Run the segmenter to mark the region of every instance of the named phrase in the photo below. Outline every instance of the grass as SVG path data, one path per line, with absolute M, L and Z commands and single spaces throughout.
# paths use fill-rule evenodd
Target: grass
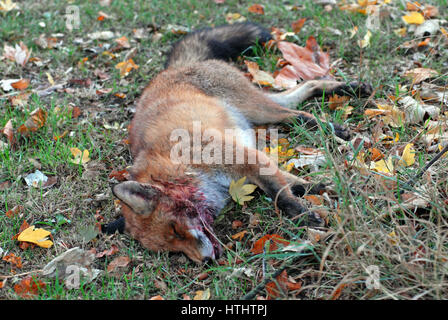
M 254 256 L 250 250 L 256 240 L 267 234 L 279 234 L 296 244 L 313 236 L 293 219 L 281 218 L 275 213 L 273 201 L 260 192 L 246 207 L 231 202 L 217 221 L 215 229 L 221 241 L 231 247 L 221 259 L 225 264 L 196 265 L 180 254 L 149 252 L 127 235 L 98 236 L 86 242 L 84 230 L 95 227 L 99 214 L 108 222 L 119 216 L 109 187 L 116 181 L 108 177 L 112 170 L 121 170 L 132 163 L 125 139 L 135 102 L 145 85 L 161 70 L 171 44 L 181 36 L 163 30 L 169 25 L 181 25 L 191 30 L 206 26 L 225 24 L 226 13 L 239 13 L 257 23 L 291 30 L 290 23 L 305 16 L 307 20 L 300 34 L 287 39 L 303 45 L 310 35 L 315 36 L 320 46 L 329 52 L 332 62 L 338 60 L 336 76 L 345 81 L 368 81 L 376 90 L 374 99 L 403 96 L 402 87 L 409 84 L 402 74 L 415 65 L 436 69 L 441 75 L 434 83 L 447 86 L 447 54 L 441 43 L 434 51 L 397 49 L 401 43 L 412 39 L 412 33 L 401 38 L 392 31 L 404 25 L 400 19 L 405 1 L 390 6 L 395 19 L 387 16 L 382 20 L 380 32 L 374 33 L 369 47 L 361 50 L 357 44 L 366 32 L 364 15 L 334 8 L 329 12 L 309 1 L 301 2 L 300 10 L 294 11 L 286 5 L 269 1 L 257 1 L 265 6 L 265 15 L 250 14 L 247 9 L 253 2 L 228 0 L 223 4 L 199 1 L 114 1 L 107 8 L 90 1 L 53 1 L 19 2 L 20 10 L 5 13 L 0 21 L 0 42 L 12 45 L 23 41 L 42 64 L 30 62 L 24 67 L 0 58 L 0 73 L 3 79 L 28 78 L 32 89 L 49 87 L 48 72 L 56 83 L 66 83 L 65 88 L 44 96 L 32 94 L 24 106 L 13 107 L 6 92 L 0 91 L 0 129 L 11 119 L 15 129 L 26 121 L 33 110 L 40 107 L 49 113 L 44 126 L 26 138 L 17 134 L 17 149 L 4 148 L 0 153 L 0 183 L 9 181 L 11 186 L 0 191 L 0 248 L 21 257 L 24 266 L 20 269 L 0 260 L 0 274 L 9 277 L 0 291 L 1 299 L 19 299 L 13 288 L 23 277 L 9 276 L 38 270 L 68 248 L 77 246 L 102 252 L 115 244 L 120 250 L 115 255 L 95 259 L 93 267 L 105 271 L 96 280 L 81 285 L 79 289 L 67 289 L 60 279 L 39 277 L 47 286 L 34 299 L 146 299 L 159 295 L 167 299 L 193 298 L 198 290 L 210 289 L 211 299 L 235 299 L 247 294 L 268 275 L 282 266 L 286 268 L 289 278 L 302 283 L 301 290 L 280 293 L 278 299 L 414 299 L 442 299 L 447 297 L 447 209 L 445 200 L 448 193 L 446 158 L 434 165 L 431 178 L 424 176 L 428 190 L 425 194 L 431 204 L 427 209 L 391 211 L 393 192 L 386 186 L 393 180 L 373 175 L 365 177 L 351 167 L 354 162 L 350 153 L 365 151 L 362 146 L 347 145 L 347 150 L 323 131 L 311 132 L 296 124 L 282 133 L 293 143 L 325 150 L 327 164 L 317 172 L 302 170 L 294 173 L 316 182 L 323 181 L 330 184 L 333 191 L 321 208 L 328 213 L 328 233 L 309 252 L 277 252 Z M 329 118 L 371 136 L 377 122 L 365 119 L 366 99 L 351 99 L 353 113 L 345 120 L 341 112 L 330 111 L 326 100 L 314 99 L 297 107 Z M 399 134 L 400 142 L 389 149 L 377 144 L 389 156 L 410 141 L 416 142 L 418 165 L 405 169 L 401 178 L 409 177 L 433 157 L 415 137 L 421 126 L 404 124 L 397 128 L 386 127 L 385 132 L 391 135 Z M 51 231 L 55 244 L 51 249 L 37 248 L 21 250 L 13 238 L 24 220 Z M 114 52 L 115 56 L 95 54 L 115 45 L 114 39 L 125 35 L 137 50 L 134 61 L 140 67 L 122 79 L 115 67 L 130 50 Z M 253 56 L 244 58 L 258 62 L 262 70 L 273 72 L 280 52 L 257 47 Z M 37 169 L 58 179 L 58 183 L 49 189 L 29 188 L 23 178 Z M 85 167 L 69 163 L 71 147 L 90 150 L 91 160 Z M 80 29 L 66 29 L 66 5 L 79 7 Z M 130 264 L 116 273 L 105 272 L 115 256 L 129 256 Z M 41 34 L 57 39 L 61 46 L 44 50 L 34 42 Z M 370 274 L 368 266 L 378 266 L 380 289 L 369 289 L 366 284 Z M 109 40 L 88 40 L 87 35 L 94 31 L 114 31 L 117 36 Z M 441 13 L 448 11 L 445 0 L 428 0 L 424 3 L 438 6 Z M 19 215 L 9 218 L 4 213 L 18 205 L 25 207 Z M 243 229 L 248 231 L 241 241 L 235 241 L 230 236 Z M 136 40 L 133 29 L 144 29 L 146 37 Z M 233 220 L 242 220 L 243 227 L 234 231 L 231 227 Z M 98 11 L 103 11 L 111 17 L 97 21 Z M 93 86 L 69 81 L 91 79 Z M 350 40 L 350 29 L 359 26 L 358 34 Z M 106 81 L 95 75 L 95 70 L 107 73 Z M 73 106 L 81 108 L 81 116 L 74 117 Z M 154 29 L 163 35 L 158 41 L 153 40 Z M 109 93 L 98 95 L 97 89 L 111 89 Z M 114 93 L 125 93 L 125 99 L 117 98 Z M 233 273 L 245 267 L 248 273 Z M 104 123 L 113 126 L 116 121 L 118 128 L 105 127 Z M 208 273 L 205 279 L 199 281 L 199 275 Z M 264 289 L 257 294 L 266 297 Z M 244 71 L 242 61 L 236 63 Z

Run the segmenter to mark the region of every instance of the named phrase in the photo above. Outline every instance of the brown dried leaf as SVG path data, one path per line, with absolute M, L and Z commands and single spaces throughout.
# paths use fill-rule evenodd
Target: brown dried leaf
M 113 272 L 117 270 L 119 268 L 123 268 L 127 266 L 130 262 L 131 261 L 129 257 L 127 256 L 118 256 L 120 257 L 116 257 L 113 261 L 112 260 L 109 264 L 107 268 L 108 273 L 109 272 Z
M 16 256 L 15 255 L 15 254 L 11 252 L 3 257 L 2 260 L 10 263 L 14 266 L 18 268 L 22 268 L 22 262 L 20 257 Z
M 16 82 L 12 83 L 11 82 L 11 87 L 15 88 L 13 89 L 22 90 L 20 91 L 27 89 L 30 83 L 30 80 L 28 79 L 22 79 Z
M 38 294 L 39 290 L 41 290 L 45 289 L 46 285 L 41 281 L 32 277 L 33 276 L 29 276 L 25 278 L 19 283 L 14 286 L 14 290 L 16 294 L 25 299 L 30 298 Z
M 257 14 L 264 15 L 264 6 L 259 4 L 255 4 L 251 5 L 248 9 L 249 12 Z
M 282 83 L 286 80 L 289 80 L 291 84 L 296 82 L 298 80 L 310 80 L 329 76 L 330 65 L 329 64 L 329 54 L 322 51 L 317 43 L 316 39 L 312 36 L 310 36 L 307 41 L 305 47 L 301 47 L 293 43 L 282 41 L 279 42 L 278 47 L 282 53 L 284 59 L 288 61 L 291 65 L 286 66 L 286 71 L 281 70 L 279 74 L 276 78 L 276 83 L 279 76 Z
M 296 21 L 292 22 L 291 26 L 294 33 L 299 33 L 306 21 L 306 18 L 301 18 Z
M 12 120 L 9 120 L 6 124 L 2 131 L 2 132 L 6 137 L 10 145 L 10 146 L 14 146 L 16 142 L 16 140 L 14 136 L 14 131 L 12 123 Z
M 265 244 L 268 240 L 270 242 L 269 249 L 270 251 L 274 251 L 278 249 L 279 245 L 287 246 L 290 242 L 284 239 L 279 235 L 277 234 L 267 234 L 255 242 L 251 251 L 254 254 L 259 254 L 263 253 L 265 245 Z
M 24 207 L 20 205 L 18 205 L 13 208 L 7 211 L 5 214 L 8 218 L 11 218 L 17 215 L 23 211 Z

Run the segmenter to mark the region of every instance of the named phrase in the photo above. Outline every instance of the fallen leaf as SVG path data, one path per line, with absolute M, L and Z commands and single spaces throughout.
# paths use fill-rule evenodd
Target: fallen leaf
M 406 96 L 401 98 L 400 97 L 399 103 L 403 109 L 405 115 L 406 123 L 410 123 L 413 124 L 422 122 L 424 119 L 426 111 L 425 110 L 422 104 L 418 101 L 410 96 Z
M 114 178 L 118 181 L 123 181 L 128 180 L 129 176 L 129 172 L 125 169 L 119 171 L 115 170 L 111 170 L 113 171 L 109 174 L 109 178 L 111 179 Z
M 16 140 L 14 136 L 14 131 L 12 123 L 12 120 L 8 120 L 8 121 L 2 131 L 2 135 L 3 133 L 6 137 L 8 141 L 10 146 L 14 146 L 16 142 Z
M 403 151 L 402 156 L 398 163 L 400 165 L 407 167 L 412 166 L 415 162 L 415 151 L 412 143 L 408 143 L 405 147 Z
M 372 34 L 370 30 L 367 30 L 367 31 L 363 39 L 358 42 L 358 44 L 360 47 L 361 48 L 365 48 L 370 45 L 370 41 Z
M 10 252 L 10 253 L 6 255 L 1 259 L 4 261 L 11 263 L 14 267 L 21 268 L 22 268 L 22 263 L 21 258 L 15 255 L 14 253 Z
M 338 110 L 342 107 L 349 101 L 350 101 L 350 97 L 346 96 L 339 96 L 336 94 L 332 95 L 334 96 L 329 97 L 329 108 L 332 110 Z
M 32 93 L 26 92 L 22 92 L 17 95 L 9 97 L 9 100 L 12 106 L 17 107 L 23 107 L 26 105 L 31 94 Z
M 17 240 L 21 242 L 28 242 L 33 243 L 41 247 L 46 248 L 50 248 L 53 244 L 53 242 L 47 238 L 52 234 L 50 232 L 41 228 L 36 229 L 34 225 L 33 225 L 21 232 L 18 237 Z
M 243 226 L 243 222 L 239 220 L 234 220 L 232 223 L 232 229 L 237 229 Z
M 87 150 L 85 150 L 81 152 L 81 150 L 77 148 L 70 148 L 70 150 L 74 158 L 73 159 L 69 159 L 70 162 L 74 164 L 84 164 L 90 161 L 91 160 L 89 157 L 89 151 Z
M 288 292 L 293 291 L 300 290 L 302 286 L 302 282 L 294 282 L 288 279 L 289 278 L 287 274 L 286 270 L 283 270 L 281 274 L 276 277 L 276 281 L 272 281 L 266 284 L 267 300 L 280 298 L 282 294 L 286 295 Z
M 324 153 L 318 153 L 316 154 L 310 155 L 302 154 L 298 155 L 297 158 L 290 159 L 286 164 L 288 166 L 292 164 L 296 169 L 300 169 L 306 167 L 310 167 L 312 171 L 318 171 L 320 166 L 324 166 L 327 162 L 327 158 L 326 160 Z
M 30 57 L 31 52 L 23 42 L 19 42 L 21 43 L 15 45 L 15 47 L 12 47 L 6 44 L 4 44 L 4 52 L 3 56 L 8 59 L 15 62 L 23 67 L 28 61 Z
M 129 257 L 127 256 L 121 256 L 117 257 L 109 263 L 108 267 L 107 268 L 107 272 L 113 272 L 120 268 L 123 268 L 127 266 L 130 262 L 131 261 Z
M 9 210 L 5 213 L 6 217 L 11 218 L 19 214 L 23 211 L 24 207 L 22 205 L 18 205 L 13 208 Z
M 29 87 L 30 82 L 29 79 L 22 79 L 18 81 L 10 84 L 15 89 L 22 91 Z
M 245 60 L 244 62 L 246 65 L 250 74 L 252 75 L 252 82 L 256 83 L 260 85 L 268 86 L 272 86 L 275 82 L 274 78 L 268 73 L 264 71 L 260 70 L 258 64 L 255 62 Z
M 404 122 L 406 118 L 405 113 L 397 108 L 396 106 L 387 104 L 380 103 L 376 103 L 377 109 L 366 109 L 364 113 L 367 117 L 372 118 L 376 116 L 380 116 L 385 124 L 394 127 L 401 127 Z
M 244 184 L 245 180 L 246 182 L 246 177 L 243 177 L 236 182 L 232 180 L 229 187 L 229 193 L 234 201 L 239 204 L 242 205 L 246 202 L 247 202 L 253 199 L 255 197 L 249 195 L 254 192 L 254 191 L 257 187 L 256 185 L 250 184 Z
M 296 21 L 292 22 L 291 27 L 294 33 L 298 34 L 304 25 L 306 21 L 306 18 L 301 18 Z
M 439 73 L 436 70 L 428 68 L 414 68 L 416 69 L 412 69 L 405 72 L 404 76 L 409 78 L 412 79 L 412 84 L 417 84 L 425 80 L 438 76 Z
M 16 3 L 11 0 L 6 0 L 4 1 L 0 1 L 0 11 L 7 12 L 12 11 L 10 10 L 18 9 L 18 7 L 17 3 Z
M 36 278 L 32 276 L 27 276 L 26 278 L 22 279 L 19 283 L 14 285 L 14 289 L 15 293 L 19 295 L 21 297 L 26 299 L 31 298 L 39 293 L 39 291 L 43 290 L 46 288 L 46 284 Z
M 118 63 L 115 67 L 115 69 L 119 69 L 120 71 L 120 76 L 123 77 L 127 76 L 131 70 L 140 68 L 139 67 L 139 66 L 134 63 L 133 59 L 131 59 Z
M 18 128 L 18 132 L 22 134 L 23 135 L 27 135 L 31 132 L 35 132 L 36 131 L 45 125 L 47 119 L 48 113 L 44 110 L 40 108 L 38 108 L 34 110 L 33 111 L 23 125 Z
M 432 5 L 425 5 L 423 10 L 423 14 L 425 18 L 433 18 L 438 16 L 439 14 L 439 9 L 436 7 Z
M 269 252 L 274 251 L 278 249 L 280 244 L 281 245 L 285 246 L 289 244 L 289 241 L 286 240 L 279 235 L 277 234 L 267 234 L 255 242 L 251 251 L 254 254 L 260 254 L 264 252 L 266 242 L 270 241 L 269 242 Z
M 96 258 L 100 258 L 104 256 L 110 256 L 120 251 L 117 245 L 112 244 L 110 249 L 108 249 L 96 254 Z
M 97 31 L 99 32 L 94 32 L 86 35 L 91 39 L 94 40 L 107 40 L 111 39 L 116 35 L 111 31 Z
M 116 41 L 120 47 L 125 48 L 129 48 L 131 47 L 128 39 L 126 36 L 123 36 L 120 38 L 115 39 L 115 43 Z
M 68 130 L 65 130 L 61 135 L 57 136 L 53 136 L 53 138 L 56 142 L 57 141 L 65 137 L 69 132 Z
M 310 202 L 314 205 L 320 206 L 318 205 L 323 205 L 323 201 L 321 196 L 313 195 L 304 195 L 303 198 Z
M 388 239 L 387 239 L 389 243 L 395 246 L 398 245 L 398 237 L 396 233 L 394 232 L 396 231 L 393 231 L 388 234 Z
M 113 95 L 121 99 L 122 99 L 126 98 L 126 94 L 122 93 L 116 93 Z
M 381 173 L 392 174 L 394 170 L 393 160 L 390 156 L 387 160 L 382 159 L 378 161 L 371 163 L 370 168 L 371 169 L 377 172 Z
M 423 6 L 417 2 L 416 1 L 414 2 L 408 2 L 410 1 L 406 2 L 406 10 L 409 11 L 418 11 L 422 10 Z
M 231 236 L 232 239 L 235 240 L 239 241 L 241 242 L 244 237 L 247 233 L 248 232 L 247 230 L 243 230 L 243 231 L 237 233 Z
M 431 36 L 435 35 L 440 29 L 439 19 L 430 19 L 432 20 L 427 20 L 422 24 L 417 26 L 414 31 L 414 37 L 417 38 L 422 39 L 426 37 L 428 37 L 427 38 L 420 42 L 425 42 L 427 46 L 428 45 L 430 41 Z M 424 45 L 419 45 L 422 46 Z
M 87 243 L 97 237 L 100 231 L 98 229 L 95 225 L 87 225 L 79 229 L 77 236 L 79 240 L 85 243 Z
M 297 80 L 310 80 L 323 77 L 328 75 L 330 69 L 328 53 L 324 53 L 320 48 L 316 40 L 313 36 L 310 36 L 307 41 L 305 47 L 301 47 L 293 43 L 282 41 L 279 42 L 278 47 L 282 53 L 284 59 L 291 64 L 284 67 L 275 78 L 277 84 L 285 86 L 285 79 L 288 86 L 295 84 Z
M 370 160 L 373 161 L 378 161 L 384 158 L 384 155 L 379 149 L 375 148 L 369 148 L 370 156 Z
M 425 18 L 424 17 L 421 13 L 416 11 L 413 11 L 402 17 L 402 19 L 405 23 L 410 24 L 415 24 L 419 25 L 425 22 Z
M 193 299 L 194 300 L 209 300 L 211 296 L 209 287 L 205 290 L 200 290 L 196 291 L 195 295 Z
M 252 5 L 248 8 L 248 10 L 249 12 L 261 15 L 264 15 L 264 6 L 263 6 L 259 4 L 254 4 Z

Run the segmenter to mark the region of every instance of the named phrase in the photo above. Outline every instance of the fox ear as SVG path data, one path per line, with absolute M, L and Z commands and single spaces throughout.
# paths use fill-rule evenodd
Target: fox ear
M 141 215 L 151 213 L 155 208 L 157 204 L 157 197 L 160 193 L 159 190 L 149 185 L 144 184 L 134 181 L 126 181 L 116 185 L 112 188 L 113 194 L 127 205 L 136 213 Z

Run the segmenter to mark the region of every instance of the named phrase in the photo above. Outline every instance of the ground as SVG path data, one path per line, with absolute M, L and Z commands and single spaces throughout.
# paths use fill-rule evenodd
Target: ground
M 417 38 L 412 30 L 414 26 L 403 21 L 408 9 L 405 1 L 368 1 L 380 7 L 379 23 L 367 43 L 360 44 L 367 32 L 364 1 L 344 1 L 354 5 L 351 10 L 341 1 L 256 2 L 265 8 L 263 14 L 249 11 L 254 2 L 230 0 L 220 1 L 106 1 L 21 1 L 12 9 L 1 3 L 0 37 L 1 41 L 0 80 L 28 79 L 29 83 L 20 88 L 8 88 L 4 81 L 0 90 L 0 126 L 3 130 L 0 148 L 0 298 L 67 299 L 190 299 L 194 298 L 235 299 L 244 296 L 277 271 L 285 271 L 253 295 L 258 299 L 439 299 L 448 297 L 446 277 L 448 273 L 447 210 L 447 159 L 442 157 L 407 191 L 401 185 L 420 170 L 446 142 L 446 100 L 425 102 L 439 108 L 439 114 L 426 115 L 419 121 L 395 121 L 395 110 L 369 115 L 382 105 L 400 106 L 400 99 L 410 95 L 419 101 L 423 94 L 423 83 L 447 87 L 448 53 L 445 14 L 448 8 L 445 0 L 427 0 L 421 5 L 437 7 L 439 12 L 433 19 L 442 19 L 436 32 Z M 293 173 L 313 182 L 329 184 L 329 193 L 307 200 L 326 216 L 327 228 L 310 231 L 275 211 L 273 200 L 256 190 L 255 198 L 242 206 L 233 202 L 227 206 L 216 222 L 215 230 L 227 249 L 221 259 L 206 265 L 197 265 L 181 254 L 149 252 L 126 234 L 106 236 L 98 232 L 98 224 L 112 221 L 120 215 L 110 189 L 121 177 L 110 173 L 123 170 L 132 163 L 127 142 L 127 131 L 140 91 L 163 67 L 170 45 L 185 33 L 206 26 L 220 25 L 232 20 L 231 14 L 238 14 L 253 22 L 291 32 L 291 23 L 306 17 L 302 30 L 285 39 L 302 46 L 311 35 L 330 57 L 331 73 L 337 80 L 370 82 L 375 92 L 370 98 L 351 97 L 336 111 L 326 99 L 314 99 L 297 106 L 347 126 L 361 138 L 345 144 L 320 129 L 315 135 L 297 124 L 281 132 L 291 149 L 300 145 L 323 151 L 325 162 L 316 171 L 309 167 L 293 169 Z M 93 282 L 82 278 L 80 285 L 69 289 L 62 279 L 46 277 L 39 271 L 50 261 L 73 246 L 96 253 L 90 268 L 103 271 Z M 256 46 L 253 53 L 234 62 L 246 73 L 245 60 L 256 61 L 261 70 L 271 73 L 279 70 L 278 59 L 282 56 L 278 49 Z M 24 222 L 51 231 L 52 247 L 25 246 L 15 238 Z M 275 233 L 293 245 L 307 244 L 307 249 L 290 251 L 272 250 L 254 254 L 251 250 L 258 239 Z M 417 67 L 434 69 L 437 75 L 414 83 L 404 73 Z M 48 186 L 28 187 L 24 178 L 38 169 L 50 179 Z M 29 60 L 7 56 L 7 46 L 14 47 L 22 42 L 29 49 Z M 89 151 L 90 162 L 73 164 L 71 148 Z M 412 142 L 416 162 L 399 167 L 405 147 Z M 391 160 L 396 170 L 381 170 L 378 158 L 372 159 L 373 149 Z M 122 75 L 116 65 L 131 58 L 137 67 Z M 428 130 L 435 121 L 440 125 L 437 137 L 428 137 Z M 34 290 L 22 282 L 30 275 L 36 283 Z M 409 198 L 417 194 L 420 204 L 410 203 Z M 121 256 L 122 268 L 110 263 Z M 43 110 L 33 118 L 30 114 L 37 109 Z M 349 103 L 352 113 L 343 114 Z M 124 36 L 129 43 L 117 41 Z M 10 257 L 19 257 L 21 264 Z M 265 90 L 277 90 L 265 85 Z

